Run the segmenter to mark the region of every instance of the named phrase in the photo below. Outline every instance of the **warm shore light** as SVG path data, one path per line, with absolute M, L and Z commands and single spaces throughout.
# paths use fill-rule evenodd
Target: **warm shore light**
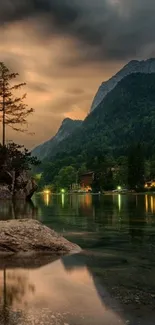
M 50 190 L 44 190 L 43 193 L 47 195 L 49 195 L 51 193 Z

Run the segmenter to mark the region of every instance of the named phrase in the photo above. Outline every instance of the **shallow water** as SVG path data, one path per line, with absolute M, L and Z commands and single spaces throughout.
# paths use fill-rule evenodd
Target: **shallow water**
M 42 256 L 33 266 L 26 269 L 26 262 L 21 261 L 13 262 L 4 261 L 0 263 L 1 273 L 1 290 L 3 294 L 1 301 L 1 324 L 58 324 L 81 325 L 79 324 L 112 325 L 118 324 L 147 325 L 154 324 L 155 314 L 154 310 L 155 296 L 155 195 L 116 195 L 94 196 L 87 194 L 85 195 L 43 195 L 34 197 L 32 204 L 2 202 L 0 206 L 0 213 L 1 219 L 20 218 L 35 218 L 64 235 L 68 239 L 78 244 L 84 249 L 82 253 L 53 262 L 49 259 Z M 4 283 L 4 275 L 5 273 L 6 293 Z M 23 281 L 24 287 L 20 286 Z
M 42 324 L 46 325 L 55 324 L 53 325 L 65 324 L 94 325 L 94 324 L 103 325 L 117 324 L 124 325 L 123 317 L 114 310 L 115 304 L 113 300 L 103 288 L 101 290 L 99 285 L 88 269 L 83 263 L 78 265 L 74 269 L 74 258 L 76 261 L 76 256 L 70 256 L 36 269 L 11 269 L 0 271 L 1 287 L 1 314 L 0 318 L 1 322 L 8 325 L 17 324 L 23 325 Z

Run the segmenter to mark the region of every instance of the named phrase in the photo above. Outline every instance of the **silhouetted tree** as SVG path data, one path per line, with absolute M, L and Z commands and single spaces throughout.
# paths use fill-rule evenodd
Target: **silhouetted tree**
M 2 135 L 2 142 L 3 146 L 5 146 L 6 138 L 5 133 L 6 125 L 8 125 L 14 129 L 14 130 L 23 132 L 27 131 L 21 127 L 19 127 L 27 124 L 27 119 L 28 115 L 34 112 L 34 108 L 28 108 L 28 104 L 27 106 L 24 102 L 26 95 L 25 93 L 22 97 L 18 97 L 14 96 L 14 91 L 20 89 L 21 87 L 26 85 L 25 83 L 15 84 L 16 85 L 11 85 L 11 81 L 13 81 L 18 75 L 18 73 L 11 73 L 8 68 L 7 68 L 3 62 L 0 62 L 0 103 L 1 109 L 0 109 L 2 113 L 1 115 L 2 127 L 3 132 Z
M 31 166 L 35 166 L 39 165 L 40 161 L 35 157 L 31 156 L 31 152 L 28 151 L 24 146 L 18 145 L 12 142 L 5 146 L 0 145 L 0 168 L 1 170 L 4 166 L 5 163 L 5 169 L 8 171 L 12 171 L 19 172 L 19 173 L 24 170 L 30 170 L 31 168 Z

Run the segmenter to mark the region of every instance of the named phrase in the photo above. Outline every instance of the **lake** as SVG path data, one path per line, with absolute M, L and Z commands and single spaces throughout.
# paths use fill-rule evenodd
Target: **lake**
M 1 202 L 0 209 L 1 220 L 13 218 L 34 218 L 39 220 L 44 224 L 62 234 L 68 239 L 83 247 L 83 251 L 79 254 L 52 261 L 45 256 L 41 256 L 34 266 L 29 265 L 22 267 L 22 263 L 11 262 L 1 263 L 0 275 L 1 279 L 1 298 L 0 305 L 3 311 L 0 318 L 1 324 L 18 324 L 23 325 L 28 324 L 87 325 L 115 325 L 119 324 L 144 325 L 153 325 L 155 317 L 155 226 L 155 195 L 123 195 L 119 194 L 109 195 L 93 195 L 89 194 L 69 195 L 53 195 L 46 194 L 34 196 L 32 203 L 23 203 L 19 201 L 15 203 Z

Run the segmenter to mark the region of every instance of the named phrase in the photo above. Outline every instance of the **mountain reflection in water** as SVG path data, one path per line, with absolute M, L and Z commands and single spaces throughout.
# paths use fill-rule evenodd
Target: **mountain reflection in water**
M 76 255 L 65 258 L 36 269 L 8 269 L 0 271 L 1 289 L 0 287 L 1 295 L 0 306 L 1 310 L 0 317 L 0 324 L 11 325 L 42 325 L 62 325 L 66 324 L 75 325 L 123 325 L 124 323 L 120 316 L 114 311 L 115 302 L 111 299 L 105 290 L 99 286 L 95 279 L 90 273 L 86 266 L 82 263 L 75 267 Z

